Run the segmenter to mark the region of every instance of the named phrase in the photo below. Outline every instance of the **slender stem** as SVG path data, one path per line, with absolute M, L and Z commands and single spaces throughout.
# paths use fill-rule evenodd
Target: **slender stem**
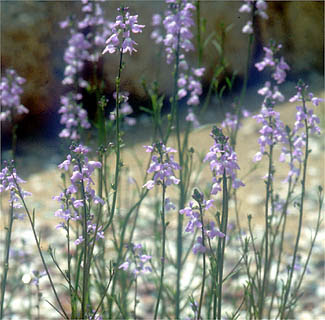
M 12 137 L 12 158 L 15 162 L 16 158 L 17 141 L 17 132 L 18 126 L 17 124 L 13 122 Z
M 110 221 L 114 215 L 116 205 L 118 186 L 119 177 L 120 165 L 120 109 L 119 111 L 120 103 L 120 84 L 121 74 L 123 59 L 123 52 L 121 49 L 120 54 L 120 61 L 119 66 L 118 75 L 116 79 L 116 133 L 116 159 L 115 172 L 114 191 L 112 204 L 111 215 Z
M 223 178 L 223 204 L 222 211 L 221 230 L 225 235 L 225 237 L 221 239 L 221 249 L 219 253 L 218 251 L 218 264 L 219 269 L 218 276 L 219 277 L 218 284 L 218 310 L 217 319 L 221 320 L 222 297 L 223 275 L 224 256 L 225 250 L 226 235 L 227 231 L 228 217 L 228 196 L 227 179 L 225 170 L 224 169 Z
M 161 213 L 162 233 L 162 250 L 161 267 L 160 282 L 158 295 L 156 305 L 154 317 L 155 320 L 157 319 L 159 306 L 164 284 L 163 283 L 164 272 L 165 264 L 165 259 L 166 253 L 165 253 L 166 233 L 165 212 L 165 202 L 166 186 L 163 182 L 162 189 L 163 187 L 162 198 L 162 209 Z
M 297 235 L 294 250 L 292 262 L 289 275 L 289 278 L 285 287 L 285 293 L 280 314 L 280 319 L 284 319 L 286 307 L 287 302 L 291 286 L 293 274 L 295 269 L 294 269 L 296 261 L 300 238 L 303 220 L 303 209 L 305 194 L 306 177 L 307 171 L 307 164 L 309 153 L 309 129 L 307 119 L 304 120 L 305 128 L 306 141 L 305 146 L 305 155 L 303 165 L 303 174 L 301 184 L 301 195 L 299 209 L 299 218 Z M 302 98 L 304 113 L 307 114 L 305 98 L 303 96 Z
M 12 229 L 14 217 L 13 214 L 13 206 L 11 203 L 9 214 L 10 214 L 9 219 L 9 226 L 7 230 L 6 241 L 6 246 L 4 262 L 4 267 L 2 280 L 1 285 L 1 302 L 0 315 L 0 319 L 3 319 L 4 315 L 4 302 L 6 287 L 7 277 L 9 269 L 9 257 L 11 241 Z
M 88 227 L 87 229 L 88 216 L 86 198 L 83 179 L 81 179 L 81 193 L 83 201 L 83 213 L 82 226 L 83 240 L 84 238 L 83 245 L 83 276 L 82 299 L 82 305 L 81 316 L 82 318 L 86 318 L 86 314 L 87 310 L 86 310 L 88 303 L 88 285 L 89 281 L 88 264 L 88 243 L 89 245 L 88 236 Z M 79 171 L 82 172 L 82 170 L 80 160 L 78 160 Z
M 197 320 L 199 320 L 200 319 L 201 311 L 203 300 L 204 291 L 206 274 L 206 255 L 204 251 L 202 256 L 203 262 L 203 268 L 202 281 L 200 299 L 198 311 Z M 205 247 L 205 243 L 204 226 L 203 218 L 202 207 L 201 203 L 199 201 L 199 205 L 201 222 L 202 228 L 201 226 L 202 242 L 203 247 Z
M 269 214 L 268 216 L 270 198 L 271 194 L 270 190 L 273 178 L 273 144 L 271 144 L 269 148 L 269 153 L 268 176 L 266 189 L 265 212 L 265 240 L 264 263 L 264 270 L 262 286 L 261 291 L 259 297 L 259 316 L 262 320 L 265 298 L 265 292 L 267 288 L 267 283 L 269 264 Z M 269 124 L 272 128 L 271 120 L 271 116 L 269 119 Z M 272 133 L 271 135 L 271 142 L 273 139 Z
M 69 317 L 65 311 L 62 305 L 57 293 L 53 282 L 46 263 L 42 252 L 39 240 L 37 236 L 33 220 L 28 209 L 22 194 L 19 186 L 15 178 L 14 179 L 15 183 L 17 187 L 19 196 L 22 202 L 32 228 L 34 238 L 37 245 L 38 251 L 40 255 L 42 262 L 44 268 L 48 277 L 52 289 L 56 299 L 63 314 L 66 319 L 69 319 Z
M 136 315 L 137 301 L 137 277 L 135 277 L 135 285 L 134 300 L 134 319 L 138 318 L 137 317 Z

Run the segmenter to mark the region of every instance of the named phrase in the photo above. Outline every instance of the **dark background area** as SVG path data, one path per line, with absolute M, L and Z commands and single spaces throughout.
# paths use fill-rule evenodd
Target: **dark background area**
M 13 67 L 18 74 L 27 80 L 23 87 L 22 103 L 30 110 L 29 114 L 19 119 L 18 140 L 20 144 L 29 139 L 55 139 L 60 129 L 58 110 L 60 106 L 60 96 L 69 89 L 61 84 L 65 65 L 63 55 L 70 35 L 67 29 L 60 29 L 58 23 L 71 14 L 81 15 L 81 3 L 77 1 L 35 1 L 1 1 L 1 71 Z M 272 38 L 284 46 L 281 52 L 290 66 L 289 80 L 294 81 L 300 77 L 316 73 L 322 76 L 324 72 L 324 1 L 268 1 L 268 20 L 259 19 L 257 23 L 258 27 L 254 45 L 252 65 L 261 59 L 263 48 Z M 139 23 L 147 25 L 143 33 L 135 36 L 138 52 L 125 58 L 126 67 L 123 71 L 121 87 L 130 92 L 130 103 L 135 110 L 134 116 L 140 116 L 139 106 L 149 106 L 149 102 L 141 86 L 141 78 L 144 77 L 149 84 L 158 79 L 161 92 L 166 94 L 166 105 L 168 109 L 168 97 L 171 92 L 171 67 L 166 65 L 164 55 L 158 56 L 159 49 L 149 37 L 152 31 L 151 18 L 154 13 L 163 13 L 166 7 L 163 1 L 129 1 L 124 3 L 128 4 L 132 14 L 139 13 Z M 248 37 L 240 31 L 249 18 L 248 14 L 237 12 L 242 2 L 236 1 L 201 1 L 201 16 L 206 19 L 206 30 L 203 39 L 208 37 L 213 32 L 220 34 L 220 23 L 226 26 L 233 25 L 225 40 L 225 53 L 229 66 L 226 71 L 230 75 L 236 71 L 238 75 L 234 89 L 240 88 L 245 68 Z M 111 100 L 118 63 L 116 55 L 105 55 L 102 62 L 106 96 Z M 220 58 L 212 44 L 205 47 L 203 63 L 206 71 L 203 81 L 204 97 L 215 67 Z M 110 20 L 115 20 L 116 8 L 123 3 L 119 1 L 110 1 L 101 5 Z M 4 122 L 1 132 L 2 149 L 10 148 L 10 127 Z M 251 66 L 249 85 L 254 85 L 264 80 L 262 76 Z M 92 97 L 85 96 L 89 114 L 93 116 Z M 190 57 L 190 64 L 196 66 L 196 56 L 193 52 Z

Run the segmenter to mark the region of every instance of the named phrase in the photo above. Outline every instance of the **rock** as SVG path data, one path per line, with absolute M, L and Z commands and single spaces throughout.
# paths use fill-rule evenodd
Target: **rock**
M 1 4 L 2 8 L 1 22 L 2 38 L 2 70 L 11 67 L 27 80 L 21 102 L 31 110 L 23 124 L 26 130 L 36 132 L 46 127 L 47 132 L 51 130 L 48 124 L 58 120 L 59 97 L 65 89 L 62 85 L 64 67 L 63 54 L 69 38 L 68 31 L 59 29 L 58 23 L 71 14 L 80 14 L 81 3 L 73 1 L 6 1 Z M 268 3 L 268 13 L 270 17 L 267 21 L 258 21 L 259 31 L 256 44 L 255 56 L 260 55 L 262 45 L 268 44 L 270 37 L 283 44 L 283 54 L 291 66 L 291 75 L 314 71 L 323 72 L 323 10 L 324 2 L 273 1 Z M 131 13 L 139 13 L 139 22 L 146 25 L 144 32 L 135 36 L 138 53 L 125 57 L 126 67 L 122 75 L 122 88 L 141 98 L 145 98 L 140 82 L 142 75 L 150 83 L 158 78 L 161 91 L 170 94 L 172 90 L 171 67 L 166 65 L 164 56 L 157 56 L 159 49 L 149 37 L 152 31 L 151 22 L 152 13 L 162 13 L 166 7 L 163 1 L 154 1 L 149 5 L 145 2 L 129 2 Z M 245 67 L 247 44 L 247 35 L 242 34 L 241 29 L 250 16 L 244 13 L 239 14 L 238 9 L 241 3 L 236 1 L 201 1 L 201 14 L 207 20 L 205 33 L 201 36 L 205 40 L 213 31 L 220 35 L 220 22 L 227 26 L 233 24 L 233 28 L 227 36 L 225 42 L 225 50 L 226 58 L 229 63 L 228 72 L 236 71 L 242 77 Z M 216 50 L 211 43 L 205 49 L 203 63 L 207 70 L 204 79 L 206 85 L 211 78 L 214 68 L 220 59 Z M 107 90 L 113 92 L 117 69 L 117 55 L 105 56 L 104 66 Z M 101 3 L 111 20 L 116 16 L 116 8 L 122 3 L 118 2 Z M 191 66 L 197 66 L 197 59 L 193 53 L 190 58 Z

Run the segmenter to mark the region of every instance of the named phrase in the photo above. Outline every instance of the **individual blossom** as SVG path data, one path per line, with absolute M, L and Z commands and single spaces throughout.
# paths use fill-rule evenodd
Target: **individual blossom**
M 174 176 L 174 170 L 180 170 L 179 163 L 175 162 L 173 153 L 177 151 L 170 147 L 166 147 L 162 142 L 154 144 L 153 146 L 145 146 L 147 152 L 152 152 L 156 153 L 152 156 L 152 160 L 148 170 L 146 171 L 149 173 L 154 173 L 153 180 L 149 180 L 143 187 L 145 187 L 148 189 L 152 189 L 156 185 L 160 184 L 166 187 L 173 184 L 177 184 L 181 181 Z
M 244 0 L 244 2 L 239 9 L 240 14 L 241 13 L 247 13 L 252 14 L 253 12 L 253 15 L 261 17 L 263 19 L 268 19 L 268 16 L 266 12 L 267 8 L 267 4 L 266 1 L 262 0 Z M 253 21 L 249 19 L 242 29 L 242 32 L 246 34 L 251 34 L 254 32 L 253 27 Z
M 120 14 L 116 17 L 116 22 L 112 26 L 112 33 L 106 41 L 106 46 L 102 53 L 103 54 L 107 53 L 107 52 L 111 54 L 116 52 L 116 51 L 124 53 L 129 52 L 130 55 L 137 51 L 134 47 L 137 43 L 131 38 L 133 33 L 141 33 L 145 25 L 138 24 L 138 15 L 130 15 L 128 7 L 122 7 L 117 9 Z
M 11 207 L 18 209 L 22 208 L 23 206 L 21 202 L 21 197 L 23 198 L 27 196 L 31 196 L 31 193 L 21 189 L 20 184 L 27 183 L 17 175 L 16 170 L 13 165 L 13 163 L 9 164 L 6 162 L 4 162 L 4 166 L 0 173 L 0 193 L 7 191 L 9 191 L 10 195 L 9 202 Z
M 1 107 L 0 116 L 0 121 L 5 121 L 7 120 L 12 121 L 15 116 L 28 113 L 29 111 L 25 106 L 21 104 L 21 96 L 23 92 L 21 85 L 27 81 L 18 75 L 16 71 L 12 69 L 7 69 L 4 76 L 1 77 L 0 88 L 0 103 Z
M 118 269 L 123 269 L 124 271 L 128 271 L 132 273 L 135 279 L 139 276 L 137 275 L 146 274 L 152 272 L 152 271 L 151 267 L 146 264 L 151 260 L 152 256 L 146 255 L 141 244 L 132 244 L 132 243 L 126 247 L 129 249 L 129 254 L 125 262 L 120 265 Z
M 227 137 L 224 136 L 221 129 L 214 127 L 211 133 L 211 135 L 214 140 L 214 145 L 210 149 L 210 150 L 205 157 L 204 162 L 208 161 L 210 164 L 210 169 L 213 174 L 213 183 L 211 191 L 211 194 L 216 194 L 222 190 L 221 185 L 224 173 L 226 177 L 231 179 L 233 189 L 236 189 L 244 185 L 242 181 L 237 178 L 237 171 L 239 167 L 237 163 L 237 154 L 230 145 Z

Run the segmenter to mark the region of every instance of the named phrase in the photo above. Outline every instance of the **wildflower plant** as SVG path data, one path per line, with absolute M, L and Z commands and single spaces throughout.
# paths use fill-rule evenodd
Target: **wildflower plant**
M 8 193 L 8 213 L 1 284 L 0 318 L 12 317 L 12 295 L 24 285 L 29 284 L 28 291 L 33 299 L 28 308 L 27 318 L 41 318 L 48 286 L 42 286 L 47 281 L 52 292 L 49 304 L 61 319 L 98 319 L 181 318 L 186 314 L 195 319 L 236 319 L 240 317 L 251 319 L 294 317 L 302 291 L 303 280 L 308 274 L 312 253 L 321 224 L 323 189 L 319 187 L 317 195 L 318 215 L 315 229 L 308 248 L 302 248 L 303 220 L 306 210 L 308 168 L 311 149 L 310 136 L 321 134 L 320 120 L 315 111 L 323 101 L 310 92 L 306 84 L 299 80 L 296 94 L 288 101 L 297 104 L 293 124 L 283 123 L 277 104 L 286 101 L 281 87 L 290 68 L 280 53 L 281 46 L 273 42 L 263 48 L 263 58 L 252 63 L 253 41 L 257 26 L 255 18 L 267 19 L 267 2 L 262 0 L 245 0 L 238 12 L 251 15 L 242 32 L 248 35 L 247 58 L 240 90 L 233 101 L 233 110 L 224 110 L 224 119 L 211 129 L 212 146 L 201 154 L 190 146 L 192 130 L 200 126 L 201 117 L 208 104 L 214 103 L 224 109 L 223 93 L 234 89 L 235 75 L 227 76 L 228 63 L 225 43 L 232 26 L 221 25 L 217 33 L 205 37 L 205 19 L 201 16 L 200 1 L 182 0 L 166 0 L 166 11 L 153 16 L 151 39 L 165 54 L 164 62 L 171 67 L 172 93 L 170 99 L 170 112 L 166 118 L 162 111 L 169 102 L 160 90 L 159 79 L 148 85 L 144 78 L 141 85 L 150 99 L 151 108 L 140 108 L 152 117 L 153 129 L 152 138 L 140 153 L 132 153 L 133 161 L 123 160 L 123 123 L 130 125 L 135 123 L 128 93 L 121 86 L 126 54 L 142 56 L 136 40 L 145 28 L 137 14 L 132 14 L 128 7 L 121 6 L 113 23 L 106 19 L 101 1 L 82 0 L 80 17 L 70 16 L 59 24 L 70 36 L 64 56 L 65 66 L 63 83 L 69 90 L 62 96 L 59 111 L 63 127 L 59 137 L 73 140 L 67 155 L 58 165 L 62 180 L 61 192 L 54 196 L 57 208 L 52 212 L 58 224 L 52 228 L 56 238 L 48 247 L 47 253 L 36 219 L 36 210 L 29 208 L 26 197 L 32 195 L 20 187 L 25 181 L 18 176 L 14 162 L 4 162 L 0 174 L 0 192 Z M 240 168 L 242 160 L 236 151 L 243 118 L 252 117 L 244 107 L 251 63 L 260 72 L 269 71 L 270 77 L 255 93 L 264 97 L 260 112 L 252 116 L 259 127 L 258 146 L 252 164 L 266 162 L 264 213 L 263 233 L 255 233 L 252 215 L 248 215 L 247 229 L 242 227 L 239 194 L 249 181 Z M 24 79 L 10 69 L 1 80 L 1 119 L 15 122 L 15 116 L 26 112 L 20 101 Z M 103 57 L 117 53 L 119 59 L 113 96 L 114 108 L 107 112 L 108 101 L 101 72 Z M 15 221 L 27 215 L 39 258 L 16 249 Z M 219 60 L 214 69 L 205 102 L 201 104 L 203 91 L 202 80 L 206 72 L 203 62 L 206 48 L 210 43 L 216 48 Z M 297 228 L 292 245 L 284 246 L 289 233 L 288 220 L 292 212 L 298 212 Z M 87 93 L 95 96 L 94 112 L 97 117 L 92 122 L 88 117 L 84 98 Z M 92 124 L 98 130 L 85 141 L 84 129 L 90 129 Z M 279 186 L 279 161 L 287 171 Z M 187 105 L 187 114 L 181 120 L 180 104 Z M 86 64 L 94 72 L 88 77 L 82 76 Z M 28 264 L 28 274 L 24 276 L 19 264 Z M 133 173 L 138 168 L 142 172 L 141 182 Z M 190 54 L 197 54 L 197 64 L 189 60 Z M 11 279 L 20 282 L 15 288 Z M 236 224 L 230 220 L 236 215 Z M 212 93 L 217 97 L 211 101 Z M 147 153 L 148 162 L 143 161 Z

